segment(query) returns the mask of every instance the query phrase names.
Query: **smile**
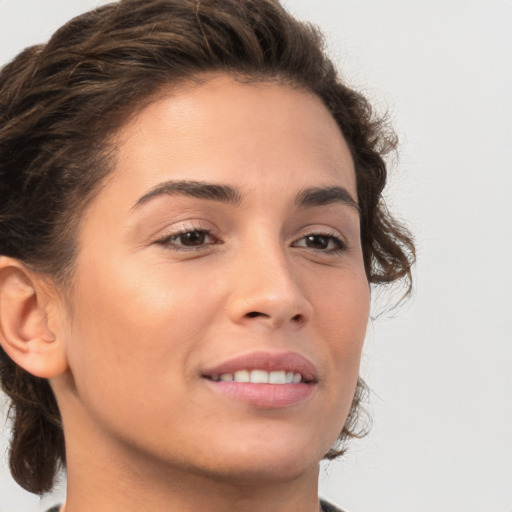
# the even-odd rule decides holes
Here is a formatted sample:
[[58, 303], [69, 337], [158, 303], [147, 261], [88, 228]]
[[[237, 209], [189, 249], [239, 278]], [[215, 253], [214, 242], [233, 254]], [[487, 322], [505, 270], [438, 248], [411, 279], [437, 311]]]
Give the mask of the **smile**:
[[232, 382], [262, 384], [297, 384], [302, 382], [306, 382], [303, 376], [299, 373], [291, 371], [282, 370], [272, 371], [268, 371], [260, 369], [255, 369], [251, 370], [239, 370], [232, 373], [223, 373], [219, 375], [213, 375], [210, 379], [216, 382]]
[[276, 409], [299, 405], [314, 394], [318, 383], [318, 371], [311, 361], [294, 352], [282, 352], [276, 353], [264, 351], [255, 351], [230, 359], [202, 372], [202, 376], [210, 389], [216, 393], [236, 402], [242, 402], [250, 406], [267, 409]]

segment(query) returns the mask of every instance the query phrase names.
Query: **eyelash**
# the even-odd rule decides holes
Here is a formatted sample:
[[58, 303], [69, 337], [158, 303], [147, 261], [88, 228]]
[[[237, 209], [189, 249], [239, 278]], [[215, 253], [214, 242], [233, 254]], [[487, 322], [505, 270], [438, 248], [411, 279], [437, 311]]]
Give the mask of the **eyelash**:
[[303, 236], [294, 242], [293, 242], [292, 246], [298, 242], [310, 238], [316, 237], [326, 239], [328, 246], [332, 241], [335, 247], [330, 249], [321, 249], [309, 248], [318, 253], [333, 255], [343, 254], [348, 248], [347, 243], [338, 235], [335, 233], [312, 232], [314, 233], [309, 233]]
[[[156, 241], [156, 243], [163, 246], [169, 250], [178, 251], [198, 251], [203, 250], [208, 246], [223, 243], [215, 238], [213, 242], [203, 242], [197, 245], [192, 245], [188, 246], [184, 244], [179, 244], [175, 242], [185, 235], [194, 233], [199, 234], [204, 238], [211, 237], [211, 230], [205, 229], [185, 228], [181, 230], [164, 236]], [[334, 243], [335, 248], [323, 249], [309, 248], [318, 253], [333, 255], [337, 255], [345, 252], [348, 248], [346, 243], [340, 236], [335, 233], [312, 232], [307, 234], [292, 242], [292, 247], [302, 247], [306, 249], [309, 247], [297, 245], [298, 242], [316, 237], [326, 239], [328, 245]]]
[[208, 229], [184, 228], [176, 232], [164, 236], [156, 241], [156, 243], [165, 247], [169, 250], [180, 251], [194, 251], [203, 250], [207, 246], [220, 243], [220, 241], [205, 243], [204, 242], [197, 246], [193, 245], [189, 246], [182, 244], [177, 244], [176, 241], [181, 237], [188, 234], [195, 233], [201, 234], [205, 237], [211, 237], [211, 231]]

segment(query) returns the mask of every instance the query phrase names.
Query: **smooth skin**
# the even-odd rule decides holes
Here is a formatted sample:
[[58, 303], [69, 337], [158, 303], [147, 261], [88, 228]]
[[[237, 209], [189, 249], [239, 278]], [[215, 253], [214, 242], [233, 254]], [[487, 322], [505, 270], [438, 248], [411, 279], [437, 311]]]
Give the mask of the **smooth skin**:
[[[369, 288], [363, 265], [354, 167], [350, 152], [332, 116], [314, 94], [273, 82], [244, 84], [224, 75], [214, 75], [200, 85], [182, 86], [150, 103], [116, 135], [117, 159], [114, 170], [84, 214], [78, 235], [79, 246], [69, 297], [10, 257], [0, 259], [0, 304], [3, 347], [19, 365], [42, 377], [49, 378], [62, 411], [68, 459], [68, 495], [66, 512], [214, 511], [317, 512], [318, 463], [336, 439], [348, 414], [356, 384], [369, 310]], [[288, 407], [261, 408], [214, 391], [203, 373], [226, 360], [257, 350], [272, 354], [292, 351], [308, 359], [317, 370], [312, 395]], [[299, 204], [305, 190], [334, 187], [347, 191], [347, 197]], [[230, 193], [197, 197], [183, 190], [182, 182], [204, 189], [204, 184], [217, 185]]]

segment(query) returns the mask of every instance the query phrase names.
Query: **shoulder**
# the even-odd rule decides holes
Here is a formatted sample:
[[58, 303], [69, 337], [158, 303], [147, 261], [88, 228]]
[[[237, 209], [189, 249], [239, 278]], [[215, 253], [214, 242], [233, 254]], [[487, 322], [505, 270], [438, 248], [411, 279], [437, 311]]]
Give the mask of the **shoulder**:
[[320, 500], [321, 508], [322, 512], [343, 512], [342, 510], [334, 506], [323, 500]]

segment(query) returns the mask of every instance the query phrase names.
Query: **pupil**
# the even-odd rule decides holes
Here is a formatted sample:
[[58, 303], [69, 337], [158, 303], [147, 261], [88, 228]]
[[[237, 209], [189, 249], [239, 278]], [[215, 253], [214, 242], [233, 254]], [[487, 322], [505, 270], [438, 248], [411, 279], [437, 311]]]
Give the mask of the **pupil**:
[[205, 233], [200, 231], [192, 231], [181, 235], [181, 241], [183, 245], [187, 245], [191, 246], [196, 245], [201, 245], [204, 243], [205, 239]]
[[307, 246], [312, 248], [319, 249], [323, 249], [327, 248], [328, 244], [328, 241], [326, 237], [319, 235], [311, 235], [307, 237]]

